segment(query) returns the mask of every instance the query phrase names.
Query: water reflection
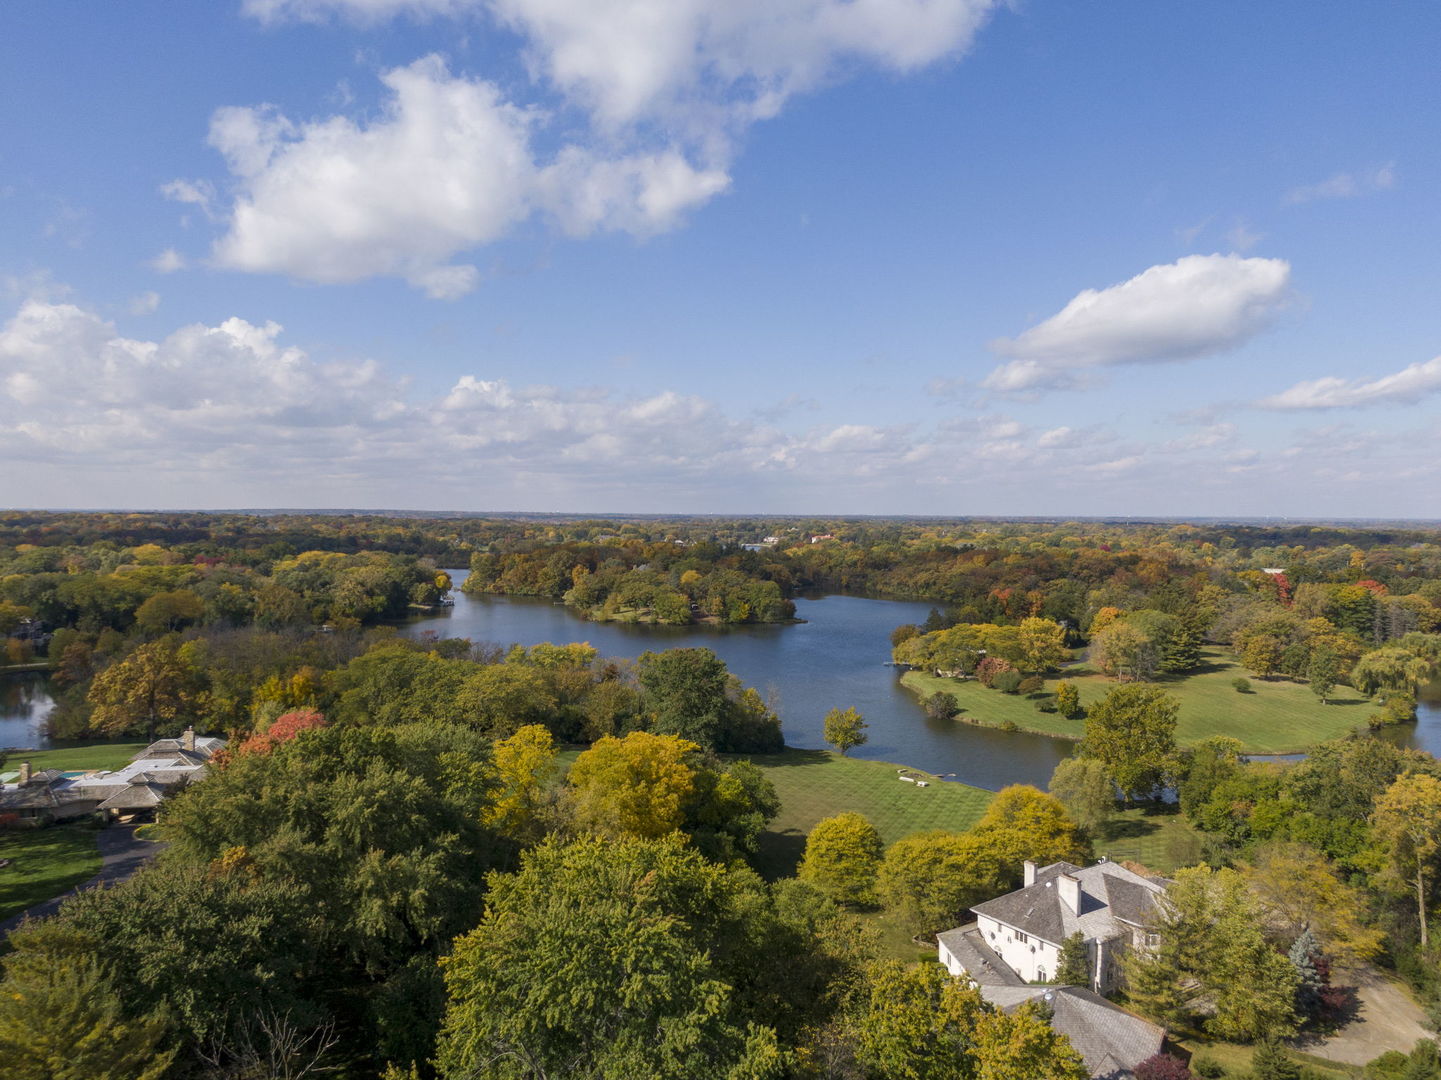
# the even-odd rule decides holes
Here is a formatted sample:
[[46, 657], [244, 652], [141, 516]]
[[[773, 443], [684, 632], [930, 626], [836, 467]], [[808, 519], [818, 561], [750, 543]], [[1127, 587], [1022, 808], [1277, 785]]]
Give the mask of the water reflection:
[[0, 747], [27, 748], [41, 748], [51, 745], [44, 725], [53, 705], [48, 678], [43, 673], [34, 671], [0, 675]]
[[[844, 596], [797, 599], [797, 615], [807, 621], [794, 626], [662, 627], [586, 622], [550, 601], [500, 597], [472, 598], [455, 591], [455, 607], [437, 616], [408, 622], [403, 631], [413, 637], [430, 631], [499, 645], [587, 640], [605, 656], [634, 657], [647, 650], [697, 646], [711, 647], [741, 679], [771, 697], [781, 717], [788, 746], [823, 748], [822, 719], [829, 708], [855, 706], [868, 719], [870, 742], [852, 752], [854, 756], [898, 762], [992, 789], [1019, 782], [1045, 785], [1056, 763], [1069, 752], [1070, 744], [1043, 737], [927, 718], [915, 697], [900, 686], [899, 673], [887, 665], [890, 632], [898, 623], [923, 621], [932, 605]], [[466, 572], [450, 571], [459, 584]]]

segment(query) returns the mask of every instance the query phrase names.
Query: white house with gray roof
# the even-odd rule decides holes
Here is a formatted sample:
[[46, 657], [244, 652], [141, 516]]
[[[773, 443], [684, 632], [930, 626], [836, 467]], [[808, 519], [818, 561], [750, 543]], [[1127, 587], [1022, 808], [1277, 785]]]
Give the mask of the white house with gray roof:
[[1143, 876], [1104, 859], [1085, 869], [1063, 861], [1038, 869], [1033, 861], [1024, 863], [1023, 888], [973, 907], [977, 922], [938, 935], [939, 960], [954, 974], [967, 974], [983, 985], [1043, 983], [1054, 977], [1060, 961], [1062, 943], [1074, 933], [1082, 934], [1087, 945], [1091, 990], [1104, 995], [1116, 987], [1120, 978], [1119, 959], [1126, 948], [1148, 948], [1146, 925], [1168, 883], [1164, 879]]

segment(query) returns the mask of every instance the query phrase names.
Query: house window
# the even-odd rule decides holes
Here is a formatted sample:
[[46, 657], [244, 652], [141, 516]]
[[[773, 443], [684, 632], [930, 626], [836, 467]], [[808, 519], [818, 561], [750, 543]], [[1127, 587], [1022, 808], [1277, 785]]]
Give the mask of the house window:
[[1016, 930], [1015, 936], [1015, 940], [1020, 943], [1024, 944], [1029, 942], [1029, 937], [1024, 933]]
[[1038, 967], [1036, 974], [1036, 982], [1048, 982], [1046, 969], [1043, 967]]
[[1160, 935], [1155, 933], [1146, 933], [1145, 938], [1147, 947], [1154, 948], [1160, 946]]

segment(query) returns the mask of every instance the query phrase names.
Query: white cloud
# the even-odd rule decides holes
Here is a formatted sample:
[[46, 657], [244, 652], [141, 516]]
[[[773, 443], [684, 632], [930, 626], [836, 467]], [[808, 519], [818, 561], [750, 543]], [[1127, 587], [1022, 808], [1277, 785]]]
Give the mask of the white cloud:
[[[643, 237], [677, 227], [689, 212], [729, 189], [737, 139], [750, 124], [775, 115], [792, 95], [815, 88], [861, 63], [903, 73], [966, 50], [997, 0], [607, 0], [247, 0], [245, 12], [266, 22], [344, 16], [366, 23], [402, 15], [438, 17], [478, 12], [515, 32], [534, 83], [534, 101], [521, 105], [487, 81], [452, 75], [434, 55], [381, 75], [388, 95], [375, 117], [338, 115], [298, 123], [271, 106], [227, 107], [214, 115], [209, 139], [225, 156], [237, 189], [214, 260], [231, 269], [282, 273], [316, 282], [344, 282], [376, 275], [399, 275], [434, 296], [451, 298], [474, 286], [479, 272], [451, 260], [496, 240], [540, 212], [570, 236], [616, 230]], [[205, 182], [177, 180], [165, 187], [167, 196], [209, 209]], [[572, 109], [587, 118], [577, 128]]]
[[173, 248], [167, 248], [146, 263], [150, 268], [159, 273], [166, 274], [173, 273], [183, 269], [187, 266], [187, 261], [180, 253]]
[[133, 315], [147, 315], [155, 312], [159, 307], [161, 300], [160, 294], [154, 291], [146, 291], [131, 298], [128, 304], [128, 310]]
[[1290, 264], [1281, 260], [1215, 254], [1187, 256], [1172, 264], [1156, 265], [1123, 283], [1101, 290], [1085, 289], [1055, 315], [1013, 339], [1000, 339], [989, 344], [992, 351], [1012, 359], [993, 370], [982, 385], [1005, 393], [1084, 385], [1091, 370], [1111, 365], [1192, 359], [1237, 347], [1272, 324], [1289, 297]]
[[1330, 376], [1300, 382], [1278, 394], [1264, 399], [1258, 403], [1261, 407], [1280, 410], [1310, 410], [1348, 408], [1385, 403], [1399, 404], [1416, 402], [1441, 390], [1441, 355], [1428, 361], [1414, 363], [1398, 372], [1373, 379], [1348, 379]]
[[1392, 188], [1396, 181], [1394, 162], [1359, 172], [1341, 172], [1318, 183], [1296, 187], [1287, 192], [1283, 199], [1284, 204], [1293, 205], [1326, 199], [1351, 198]]

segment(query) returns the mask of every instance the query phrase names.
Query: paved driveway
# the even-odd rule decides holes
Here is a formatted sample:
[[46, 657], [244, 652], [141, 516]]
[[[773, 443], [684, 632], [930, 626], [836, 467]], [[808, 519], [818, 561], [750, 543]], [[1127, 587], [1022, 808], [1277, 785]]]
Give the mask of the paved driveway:
[[56, 897], [36, 905], [0, 923], [0, 933], [7, 934], [27, 918], [43, 918], [54, 914], [64, 900], [82, 890], [123, 881], [156, 855], [165, 845], [144, 840], [136, 835], [136, 826], [116, 824], [102, 830], [96, 835], [102, 864], [99, 873], [80, 885]]
[[1387, 1050], [1409, 1051], [1417, 1041], [1431, 1036], [1424, 1026], [1425, 1015], [1407, 993], [1373, 968], [1337, 973], [1333, 980], [1339, 985], [1355, 985], [1359, 1005], [1356, 1016], [1335, 1035], [1324, 1039], [1313, 1037], [1296, 1042], [1297, 1048], [1328, 1060], [1354, 1065], [1364, 1065]]

